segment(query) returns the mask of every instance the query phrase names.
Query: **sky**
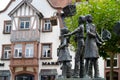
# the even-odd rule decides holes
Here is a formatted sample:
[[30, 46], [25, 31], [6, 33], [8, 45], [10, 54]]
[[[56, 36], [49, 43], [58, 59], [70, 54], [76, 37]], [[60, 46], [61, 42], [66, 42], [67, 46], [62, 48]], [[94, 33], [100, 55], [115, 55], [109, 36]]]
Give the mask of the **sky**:
[[0, 10], [3, 10], [9, 2], [11, 0], [0, 0]]

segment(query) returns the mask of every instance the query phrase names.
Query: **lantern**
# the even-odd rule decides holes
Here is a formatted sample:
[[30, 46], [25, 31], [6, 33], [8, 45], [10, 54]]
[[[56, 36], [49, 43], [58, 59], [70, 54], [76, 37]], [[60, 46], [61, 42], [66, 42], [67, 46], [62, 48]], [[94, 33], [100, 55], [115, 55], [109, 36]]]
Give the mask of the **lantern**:
[[114, 33], [118, 36], [120, 36], [120, 21], [118, 21], [115, 25], [113, 29]]
[[76, 11], [76, 5], [70, 4], [71, 5], [67, 5], [67, 6], [63, 8], [64, 15], [67, 17], [71, 17], [71, 16], [75, 15]]
[[53, 26], [57, 25], [57, 17], [53, 16], [54, 17], [51, 17], [50, 21], [52, 25]]

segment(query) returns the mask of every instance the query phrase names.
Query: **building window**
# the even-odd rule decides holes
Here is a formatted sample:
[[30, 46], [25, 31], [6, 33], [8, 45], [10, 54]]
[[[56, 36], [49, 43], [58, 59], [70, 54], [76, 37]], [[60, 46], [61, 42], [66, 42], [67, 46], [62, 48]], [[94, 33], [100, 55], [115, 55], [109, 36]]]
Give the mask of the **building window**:
[[8, 76], [0, 76], [0, 80], [9, 80]]
[[10, 34], [11, 32], [11, 25], [12, 27], [11, 21], [4, 21], [4, 29], [3, 33], [6, 34]]
[[10, 80], [10, 75], [11, 75], [9, 70], [0, 70], [0, 80]]
[[52, 50], [51, 52], [52, 48], [51, 50], [52, 46], [51, 44], [42, 44], [42, 53], [41, 58], [52, 58], [52, 54], [51, 56], [52, 52]]
[[28, 17], [23, 17], [25, 18], [20, 18], [20, 29], [29, 29], [30, 27], [30, 18]]
[[[116, 54], [114, 57], [114, 65], [113, 63], [114, 68], [117, 68], [118, 66], [118, 56]], [[106, 68], [110, 68], [110, 58], [107, 58], [106, 61]]]
[[15, 76], [15, 80], [35, 80], [34, 77], [34, 75], [28, 74], [20, 74]]
[[45, 19], [44, 21], [43, 30], [42, 28], [43, 32], [51, 32], [52, 30], [51, 21], [49, 19]]
[[41, 69], [40, 74], [41, 80], [55, 80], [55, 79], [57, 75], [58, 74], [56, 69]]
[[[119, 80], [119, 76], [118, 72], [113, 71], [114, 76], [113, 74], [113, 80]], [[110, 80], [110, 72], [107, 72], [105, 77], [107, 78], [104, 80]]]
[[41, 80], [55, 80], [55, 75], [41, 75]]
[[25, 53], [25, 57], [28, 57], [26, 58], [31, 57], [29, 58], [33, 57], [34, 51], [34, 45], [32, 44], [26, 44]]
[[9, 45], [3, 45], [3, 52], [2, 59], [10, 59], [11, 50], [11, 46]]
[[21, 58], [22, 56], [22, 44], [16, 44], [14, 48], [14, 58]]

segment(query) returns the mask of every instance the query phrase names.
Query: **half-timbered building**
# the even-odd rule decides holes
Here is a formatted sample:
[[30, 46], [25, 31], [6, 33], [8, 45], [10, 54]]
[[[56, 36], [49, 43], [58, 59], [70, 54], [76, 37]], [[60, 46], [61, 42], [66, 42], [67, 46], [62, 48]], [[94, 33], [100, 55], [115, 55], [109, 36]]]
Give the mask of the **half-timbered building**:
[[72, 1], [68, 0], [59, 1], [53, 0], [11, 0], [8, 4], [5, 8], [5, 9], [0, 11], [0, 34], [1, 38], [0, 43], [0, 51], [1, 55], [0, 56], [1, 57], [0, 64], [0, 80], [48, 80], [54, 80], [57, 76], [61, 74], [60, 65], [57, 61], [57, 49], [60, 43], [59, 37], [60, 35], [60, 28], [63, 27], [61, 19], [62, 18], [56, 14], [62, 13], [61, 12], [62, 8], [69, 4]]

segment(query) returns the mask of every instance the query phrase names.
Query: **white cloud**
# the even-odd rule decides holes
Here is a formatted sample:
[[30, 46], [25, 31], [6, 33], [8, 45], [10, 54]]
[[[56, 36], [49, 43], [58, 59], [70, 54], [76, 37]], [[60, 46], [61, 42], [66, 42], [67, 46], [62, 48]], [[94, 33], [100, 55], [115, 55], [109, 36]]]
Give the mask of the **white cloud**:
[[10, 0], [0, 0], [0, 10], [3, 10], [8, 4]]

